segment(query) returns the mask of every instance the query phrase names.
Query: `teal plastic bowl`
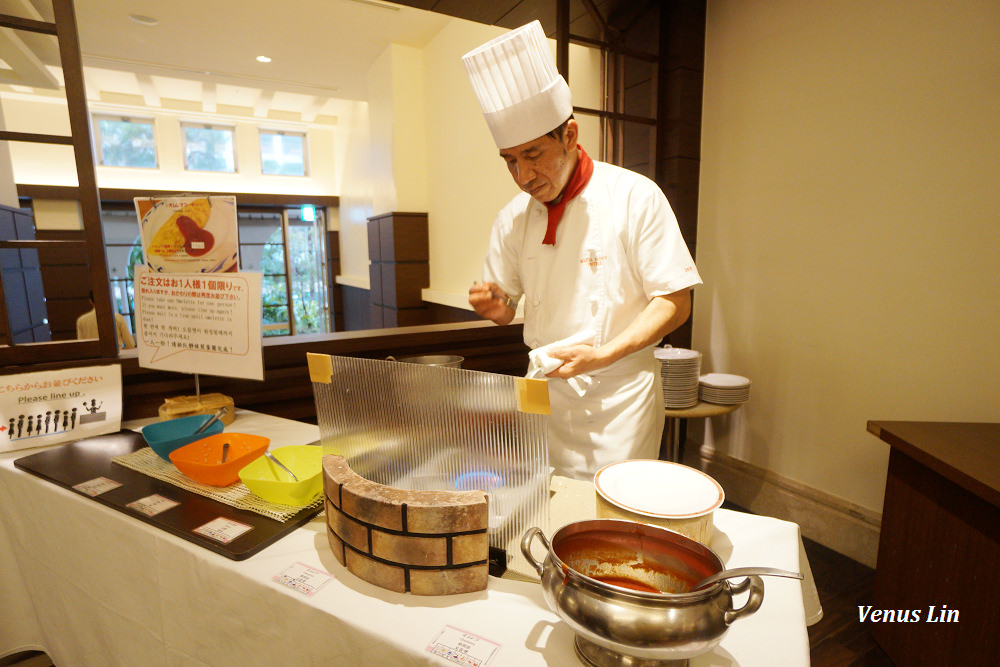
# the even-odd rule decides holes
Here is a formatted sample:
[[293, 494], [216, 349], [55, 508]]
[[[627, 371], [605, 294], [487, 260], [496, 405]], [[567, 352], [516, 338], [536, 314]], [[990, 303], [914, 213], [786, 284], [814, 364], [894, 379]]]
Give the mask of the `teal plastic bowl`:
[[206, 430], [201, 433], [195, 434], [196, 430], [212, 418], [210, 414], [182, 417], [166, 421], [150, 424], [144, 427], [141, 432], [148, 445], [163, 460], [170, 462], [170, 454], [175, 450], [190, 443], [207, 437], [222, 432], [225, 426], [220, 418]]

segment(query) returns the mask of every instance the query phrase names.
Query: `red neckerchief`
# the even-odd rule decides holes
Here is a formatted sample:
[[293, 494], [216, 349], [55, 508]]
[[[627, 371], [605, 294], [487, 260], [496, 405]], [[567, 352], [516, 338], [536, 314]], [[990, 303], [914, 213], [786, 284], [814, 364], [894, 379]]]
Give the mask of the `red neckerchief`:
[[566, 186], [558, 203], [544, 203], [548, 211], [546, 232], [542, 244], [555, 245], [556, 241], [556, 228], [562, 217], [568, 202], [574, 198], [582, 191], [589, 181], [594, 169], [592, 160], [583, 148], [579, 146], [579, 159], [575, 170]]

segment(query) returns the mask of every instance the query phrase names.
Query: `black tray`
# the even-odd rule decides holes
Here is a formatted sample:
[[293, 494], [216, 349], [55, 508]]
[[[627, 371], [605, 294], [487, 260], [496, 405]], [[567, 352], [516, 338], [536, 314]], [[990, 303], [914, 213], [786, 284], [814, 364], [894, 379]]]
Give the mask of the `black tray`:
[[[87, 438], [15, 460], [14, 466], [98, 502], [233, 560], [244, 560], [298, 528], [321, 511], [322, 507], [304, 509], [285, 523], [253, 512], [236, 508], [114, 463], [111, 458], [128, 454], [148, 446], [139, 432], [123, 430], [117, 433]], [[197, 528], [220, 517], [252, 526], [250, 530], [226, 544], [193, 532]], [[180, 504], [152, 517], [127, 507], [129, 503], [154, 494], [160, 495]], [[123, 485], [92, 498], [72, 487], [98, 477], [105, 477]]]

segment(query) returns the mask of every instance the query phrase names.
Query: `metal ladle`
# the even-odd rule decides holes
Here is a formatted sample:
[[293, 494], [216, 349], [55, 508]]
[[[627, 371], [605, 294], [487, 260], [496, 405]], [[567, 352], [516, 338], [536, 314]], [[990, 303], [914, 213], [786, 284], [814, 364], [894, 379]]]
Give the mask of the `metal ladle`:
[[269, 451], [265, 451], [264, 453], [267, 458], [288, 473], [295, 482], [299, 481], [298, 477], [287, 467], [283, 464]]
[[690, 589], [692, 591], [703, 588], [720, 581], [732, 578], [743, 577], [754, 575], [765, 576], [776, 576], [802, 580], [804, 576], [800, 573], [775, 568], [763, 567], [744, 567], [742, 568], [735, 568], [721, 571], [706, 578]]

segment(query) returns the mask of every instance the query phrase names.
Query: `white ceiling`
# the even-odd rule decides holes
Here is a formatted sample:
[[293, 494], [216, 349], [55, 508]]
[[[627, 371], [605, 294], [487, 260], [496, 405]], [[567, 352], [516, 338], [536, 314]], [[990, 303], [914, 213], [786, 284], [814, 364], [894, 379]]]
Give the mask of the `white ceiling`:
[[[103, 104], [157, 108], [193, 108], [196, 104], [203, 112], [251, 115], [257, 117], [310, 122], [334, 122], [341, 102], [367, 99], [367, 70], [390, 43], [421, 48], [450, 20], [447, 16], [375, 0], [76, 0], [76, 11], [88, 98], [93, 107]], [[46, 81], [61, 80], [54, 37], [0, 28], [0, 56], [11, 69], [0, 71], [0, 90], [45, 94]], [[50, 0], [0, 0], [0, 13], [51, 21]], [[154, 18], [157, 25], [145, 25], [132, 19], [132, 15]], [[258, 63], [258, 55], [270, 56], [272, 62]]]

